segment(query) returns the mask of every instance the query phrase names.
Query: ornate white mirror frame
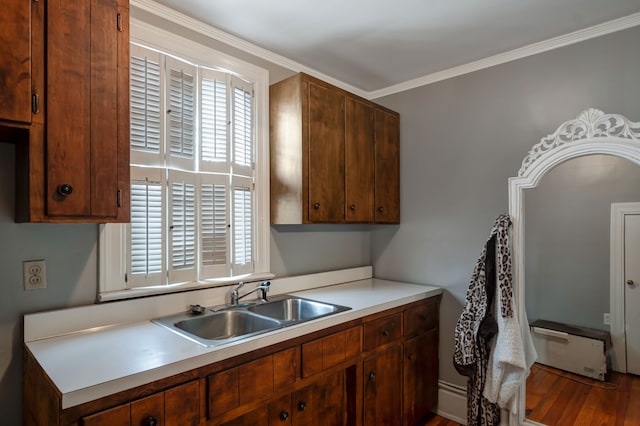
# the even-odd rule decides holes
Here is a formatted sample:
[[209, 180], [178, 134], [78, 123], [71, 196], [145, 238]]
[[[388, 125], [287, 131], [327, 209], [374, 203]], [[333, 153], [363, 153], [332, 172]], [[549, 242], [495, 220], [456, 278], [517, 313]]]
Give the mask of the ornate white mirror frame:
[[[553, 133], [544, 138], [532, 148], [524, 159], [517, 177], [509, 178], [509, 211], [513, 225], [512, 235], [513, 247], [513, 266], [514, 294], [519, 321], [523, 334], [528, 326], [525, 309], [524, 226], [524, 197], [523, 190], [536, 187], [543, 176], [554, 167], [570, 159], [593, 154], [603, 154], [621, 157], [640, 165], [640, 123], [632, 122], [623, 116], [615, 114], [606, 114], [599, 110], [591, 108], [581, 113], [577, 118], [564, 123]], [[522, 383], [520, 394], [516, 409], [509, 417], [509, 425], [539, 424], [525, 419], [526, 383]], [[624, 331], [622, 327], [624, 319], [621, 315], [614, 315], [612, 309], [611, 324], [613, 345], [624, 345]], [[614, 294], [614, 287], [622, 290], [623, 286], [611, 286], [611, 304], [622, 299], [623, 294], [619, 292]]]

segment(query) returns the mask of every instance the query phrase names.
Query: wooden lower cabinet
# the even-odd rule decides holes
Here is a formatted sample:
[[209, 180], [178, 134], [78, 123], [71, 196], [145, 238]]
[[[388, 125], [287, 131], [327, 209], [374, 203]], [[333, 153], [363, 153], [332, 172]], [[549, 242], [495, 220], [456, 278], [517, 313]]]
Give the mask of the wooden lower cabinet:
[[72, 426], [194, 426], [303, 425], [308, 426], [345, 425], [366, 426], [389, 425], [420, 425], [429, 411], [436, 407], [438, 374], [438, 314], [440, 295], [323, 330], [192, 370], [113, 395], [65, 409], [61, 408], [61, 395], [29, 352], [25, 348], [24, 425]]
[[403, 387], [405, 391], [403, 397], [405, 424], [410, 425], [419, 424], [437, 404], [438, 353], [438, 330], [434, 329], [426, 333], [422, 334], [409, 340], [404, 343], [403, 376]]
[[403, 392], [402, 385], [402, 346], [398, 344], [364, 361], [364, 392], [364, 425], [402, 425], [402, 396]]

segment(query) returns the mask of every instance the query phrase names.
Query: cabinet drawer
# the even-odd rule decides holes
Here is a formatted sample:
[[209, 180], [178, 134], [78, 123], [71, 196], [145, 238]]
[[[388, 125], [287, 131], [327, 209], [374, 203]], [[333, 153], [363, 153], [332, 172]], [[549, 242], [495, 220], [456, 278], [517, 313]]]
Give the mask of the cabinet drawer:
[[360, 354], [362, 345], [362, 338], [361, 327], [357, 326], [310, 342], [302, 345], [302, 368], [303, 376], [306, 377], [317, 373], [356, 357]]
[[402, 322], [402, 314], [398, 313], [381, 318], [364, 324], [364, 351], [366, 352], [387, 344], [398, 341], [402, 335], [402, 330], [401, 326]]
[[404, 335], [409, 336], [421, 332], [436, 328], [438, 324], [438, 304], [435, 300], [406, 310], [404, 313]]

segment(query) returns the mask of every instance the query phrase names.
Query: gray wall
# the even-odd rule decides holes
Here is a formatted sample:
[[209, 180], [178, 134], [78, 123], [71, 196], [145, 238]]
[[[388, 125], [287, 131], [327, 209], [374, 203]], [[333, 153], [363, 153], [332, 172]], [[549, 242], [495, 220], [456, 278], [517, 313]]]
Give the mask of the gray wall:
[[[373, 262], [376, 276], [442, 286], [446, 290], [441, 311], [441, 379], [462, 385], [466, 381], [452, 369], [453, 328], [459, 314], [473, 266], [496, 215], [507, 210], [507, 179], [515, 174], [530, 147], [562, 122], [591, 106], [640, 120], [640, 86], [637, 81], [640, 64], [640, 27], [391, 96], [377, 101], [401, 113], [401, 176], [402, 224], [398, 226], [359, 227], [353, 226], [273, 227], [271, 231], [272, 271], [281, 276], [363, 265]], [[92, 303], [95, 298], [97, 284], [97, 227], [93, 225], [45, 225], [13, 223], [14, 146], [0, 144], [0, 269], [2, 273], [3, 296], [0, 301], [0, 417], [6, 425], [21, 425], [22, 364], [21, 317], [24, 313]], [[22, 291], [22, 260], [46, 258], [49, 287], [45, 290], [26, 292]], [[259, 64], [270, 69], [273, 83], [289, 74], [288, 70], [255, 60]]]
[[[97, 291], [97, 225], [75, 224], [62, 225], [48, 224], [14, 224], [14, 170], [15, 148], [12, 144], [0, 144], [0, 263], [2, 294], [0, 300], [0, 424], [9, 426], [22, 424], [22, 315], [27, 313], [94, 303]], [[289, 226], [271, 228], [271, 271], [279, 277], [361, 266], [371, 264], [369, 228], [358, 226]], [[198, 41], [268, 69], [272, 83], [288, 76], [293, 72], [248, 55], [192, 32], [158, 20], [157, 24], [177, 30], [184, 36], [190, 36]], [[46, 259], [48, 289], [26, 292], [22, 286], [22, 260]], [[141, 19], [152, 21], [149, 16], [134, 9], [131, 14]]]
[[376, 100], [401, 114], [401, 225], [396, 228], [382, 228], [371, 231], [372, 256], [376, 276], [442, 286], [446, 292], [441, 309], [440, 376], [443, 381], [464, 385], [467, 381], [452, 368], [453, 331], [463, 303], [471, 273], [495, 218], [502, 212], [508, 212], [507, 179], [517, 174], [522, 160], [533, 145], [564, 122], [589, 107], [622, 114], [634, 120], [640, 120], [640, 85], [637, 81], [640, 64], [640, 27], [620, 32]]
[[603, 313], [610, 311], [609, 257], [610, 237], [610, 207], [613, 202], [640, 202], [640, 167], [630, 161], [613, 156], [596, 155], [573, 159], [560, 165], [546, 174], [536, 188], [525, 191], [525, 257], [526, 307], [529, 320], [543, 319], [609, 331], [609, 327], [603, 324]]

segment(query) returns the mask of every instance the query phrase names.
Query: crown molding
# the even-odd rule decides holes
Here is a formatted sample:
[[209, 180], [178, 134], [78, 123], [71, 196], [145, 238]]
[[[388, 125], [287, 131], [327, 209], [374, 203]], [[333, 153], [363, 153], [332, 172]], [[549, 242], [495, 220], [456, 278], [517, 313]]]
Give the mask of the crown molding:
[[567, 34], [529, 45], [479, 60], [430, 74], [381, 89], [368, 92], [367, 99], [374, 99], [398, 93], [437, 82], [484, 69], [559, 48], [640, 25], [640, 12]]
[[152, 0], [130, 0], [130, 6], [140, 9], [193, 31], [247, 53], [277, 65], [296, 72], [303, 72], [327, 82], [364, 98], [368, 98], [368, 92], [339, 80], [273, 52], [193, 18], [158, 3]]
[[303, 72], [367, 99], [371, 100], [398, 93], [509, 62], [619, 31], [640, 25], [640, 12], [560, 36], [465, 64], [440, 71], [377, 90], [367, 91], [344, 82], [261, 47], [160, 4], [152, 0], [130, 0], [131, 6], [138, 8], [254, 56], [295, 72]]

